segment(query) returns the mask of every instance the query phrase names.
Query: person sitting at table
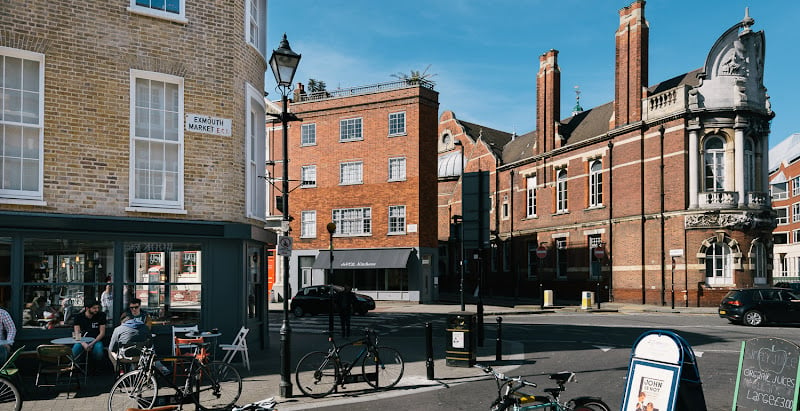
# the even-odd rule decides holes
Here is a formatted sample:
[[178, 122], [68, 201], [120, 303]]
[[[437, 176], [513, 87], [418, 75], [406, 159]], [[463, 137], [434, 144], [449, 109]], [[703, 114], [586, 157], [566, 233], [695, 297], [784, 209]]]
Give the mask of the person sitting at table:
[[149, 329], [152, 324], [152, 319], [150, 315], [145, 310], [141, 308], [141, 299], [137, 298], [132, 298], [129, 302], [128, 307], [123, 313], [120, 319], [121, 323], [129, 319], [137, 319], [144, 323]]
[[120, 353], [120, 349], [127, 344], [147, 341], [149, 337], [150, 331], [140, 319], [127, 319], [119, 326], [114, 329], [109, 345], [108, 355], [114, 368], [117, 369], [117, 359]]
[[79, 333], [83, 336], [93, 339], [88, 342], [82, 341], [73, 345], [72, 349], [74, 358], [78, 358], [81, 353], [85, 353], [90, 356], [93, 360], [102, 360], [103, 354], [103, 345], [102, 340], [105, 336], [106, 320], [106, 316], [101, 310], [101, 304], [95, 300], [90, 300], [85, 303], [85, 309], [74, 317], [74, 331]]

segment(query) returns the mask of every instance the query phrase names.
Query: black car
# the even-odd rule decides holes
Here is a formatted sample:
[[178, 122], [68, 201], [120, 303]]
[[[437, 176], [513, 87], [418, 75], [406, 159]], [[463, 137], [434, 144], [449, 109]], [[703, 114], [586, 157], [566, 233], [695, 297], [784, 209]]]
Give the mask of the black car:
[[774, 284], [774, 287], [783, 288], [787, 288], [791, 289], [796, 293], [800, 293], [800, 282], [779, 282]]
[[[333, 285], [333, 296], [330, 295], [331, 286], [327, 285], [321, 285], [301, 288], [291, 301], [290, 307], [296, 317], [301, 317], [307, 313], [312, 314], [328, 314], [333, 303], [334, 312], [338, 312], [337, 299], [337, 294], [343, 291], [344, 287]], [[370, 310], [375, 310], [375, 303], [373, 299], [366, 295], [355, 293], [356, 301], [353, 307], [353, 312], [357, 314], [364, 315]]]
[[728, 319], [731, 323], [741, 323], [752, 326], [759, 326], [768, 322], [773, 323], [800, 323], [800, 295], [788, 288], [752, 288], [748, 289], [731, 290], [721, 301], [718, 311], [720, 317]]

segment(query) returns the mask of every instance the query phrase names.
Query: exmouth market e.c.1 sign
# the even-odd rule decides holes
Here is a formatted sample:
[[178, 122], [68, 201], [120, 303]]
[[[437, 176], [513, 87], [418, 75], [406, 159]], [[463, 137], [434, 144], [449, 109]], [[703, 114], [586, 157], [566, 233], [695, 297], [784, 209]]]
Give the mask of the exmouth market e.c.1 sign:
[[231, 136], [232, 120], [230, 119], [219, 118], [198, 114], [186, 114], [185, 131], [224, 136]]

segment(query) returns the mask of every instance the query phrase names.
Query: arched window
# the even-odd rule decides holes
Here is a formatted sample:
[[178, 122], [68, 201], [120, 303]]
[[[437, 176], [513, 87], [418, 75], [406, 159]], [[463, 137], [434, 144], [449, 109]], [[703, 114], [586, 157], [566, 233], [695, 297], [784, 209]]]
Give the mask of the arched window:
[[449, 133], [445, 133], [442, 137], [442, 144], [447, 147], [449, 147], [451, 143], [451, 137]]
[[599, 160], [595, 160], [590, 163], [589, 182], [589, 207], [601, 206], [603, 201], [602, 196], [602, 162]]
[[751, 138], [747, 138], [744, 143], [744, 186], [745, 192], [751, 192], [755, 191], [755, 161], [754, 144]]
[[725, 145], [723, 139], [717, 136], [712, 136], [705, 141], [704, 148], [704, 169], [705, 191], [724, 191], [725, 179], [725, 174], [724, 153]]
[[727, 244], [721, 243], [714, 243], [706, 249], [706, 256], [705, 260], [707, 283], [709, 285], [715, 285], [732, 284], [732, 264], [731, 249]]
[[557, 172], [557, 206], [556, 211], [560, 213], [568, 211], [567, 198], [567, 173], [566, 169], [562, 169]]

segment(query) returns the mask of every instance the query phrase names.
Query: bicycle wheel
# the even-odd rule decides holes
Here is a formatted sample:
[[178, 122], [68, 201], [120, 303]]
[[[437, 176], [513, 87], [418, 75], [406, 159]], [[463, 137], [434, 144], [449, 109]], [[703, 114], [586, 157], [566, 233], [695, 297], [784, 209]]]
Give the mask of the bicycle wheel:
[[362, 364], [362, 371], [368, 384], [375, 388], [390, 388], [396, 385], [400, 380], [404, 371], [404, 362], [399, 352], [393, 348], [380, 346], [382, 347], [376, 347], [365, 355]]
[[21, 410], [22, 398], [18, 389], [11, 381], [5, 378], [0, 378], [0, 411], [12, 410], [17, 411]]
[[241, 395], [242, 387], [241, 377], [236, 369], [228, 363], [216, 361], [207, 364], [194, 370], [191, 377], [194, 382], [194, 387], [195, 391], [193, 395], [195, 403], [199, 409], [206, 410], [227, 409], [234, 405]]
[[573, 411], [611, 411], [608, 405], [606, 405], [603, 401], [599, 400], [593, 400], [581, 404], [573, 408]]
[[148, 409], [153, 407], [157, 398], [158, 390], [156, 379], [152, 374], [148, 377], [144, 370], [140, 369], [123, 374], [113, 385], [110, 392], [108, 402], [108, 411], [114, 411], [125, 410], [129, 408], [133, 408]]
[[295, 374], [296, 383], [301, 392], [310, 397], [315, 398], [320, 398], [326, 396], [334, 390], [338, 381], [339, 371], [335, 361], [328, 358], [328, 353], [319, 351], [306, 354], [298, 363]]

